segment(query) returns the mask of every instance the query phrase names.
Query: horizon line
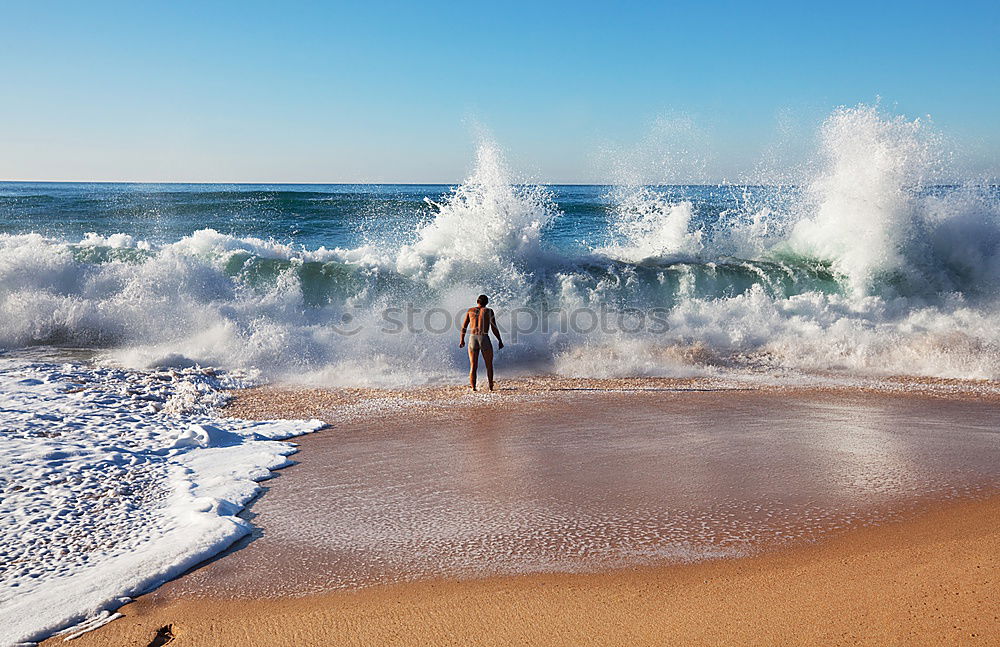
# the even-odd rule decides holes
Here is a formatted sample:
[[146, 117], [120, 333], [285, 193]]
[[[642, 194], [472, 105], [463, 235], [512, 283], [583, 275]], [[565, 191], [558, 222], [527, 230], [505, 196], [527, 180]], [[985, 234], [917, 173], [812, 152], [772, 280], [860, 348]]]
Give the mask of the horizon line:
[[[450, 182], [365, 181], [344, 181], [324, 182], [312, 181], [304, 182], [282, 181], [192, 181], [176, 180], [156, 181], [134, 180], [18, 180], [2, 179], [0, 184], [110, 184], [163, 185], [238, 185], [242, 186], [263, 185], [307, 186], [374, 186], [379, 185], [402, 186], [458, 186], [464, 184], [466, 180]], [[757, 183], [739, 183], [722, 180], [718, 182], [697, 182], [645, 183], [638, 186], [773, 186]], [[623, 186], [623, 183], [607, 182], [577, 182], [573, 181], [563, 182], [525, 182], [512, 182], [513, 185], [562, 186]], [[775, 183], [774, 185], [788, 186], [792, 184]]]
[[[164, 185], [192, 185], [215, 186], [223, 185], [240, 186], [270, 185], [279, 186], [460, 186], [466, 181], [446, 182], [355, 181], [318, 182], [258, 181], [187, 181], [177, 180], [155, 181], [129, 180], [18, 180], [2, 179], [0, 184], [47, 184]], [[714, 187], [730, 186], [749, 187], [772, 187], [776, 186], [789, 187], [799, 187], [800, 183], [786, 182], [765, 183], [757, 182], [735, 182], [724, 179], [717, 182], [670, 182], [641, 183], [633, 185], [650, 187], [661, 186]], [[554, 186], [603, 187], [626, 186], [620, 183], [608, 182], [514, 182], [513, 185], [528, 186]], [[996, 187], [1000, 185], [1000, 177], [973, 181], [974, 186]], [[954, 180], [924, 185], [940, 187], [960, 186], [970, 181]]]

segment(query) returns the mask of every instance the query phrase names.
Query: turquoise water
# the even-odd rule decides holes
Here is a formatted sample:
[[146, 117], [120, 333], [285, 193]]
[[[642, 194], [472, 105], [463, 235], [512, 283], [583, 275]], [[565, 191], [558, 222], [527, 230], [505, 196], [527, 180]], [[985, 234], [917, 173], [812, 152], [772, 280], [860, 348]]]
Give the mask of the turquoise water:
[[[89, 231], [104, 236], [123, 232], [154, 243], [171, 243], [200, 229], [211, 229], [236, 237], [254, 236], [315, 249], [321, 246], [351, 248], [370, 241], [395, 244], [411, 239], [418, 226], [435, 215], [424, 199], [441, 202], [456, 185], [178, 184], [0, 182], [0, 231], [13, 234], [35, 233], [66, 240], [80, 240]], [[557, 249], [580, 251], [589, 245], [608, 242], [614, 186], [547, 186], [561, 214], [543, 234], [544, 241]], [[749, 201], [779, 200], [779, 189], [765, 187], [669, 186], [656, 189], [677, 200], [688, 199], [696, 203], [699, 224], [710, 225], [723, 213]]]

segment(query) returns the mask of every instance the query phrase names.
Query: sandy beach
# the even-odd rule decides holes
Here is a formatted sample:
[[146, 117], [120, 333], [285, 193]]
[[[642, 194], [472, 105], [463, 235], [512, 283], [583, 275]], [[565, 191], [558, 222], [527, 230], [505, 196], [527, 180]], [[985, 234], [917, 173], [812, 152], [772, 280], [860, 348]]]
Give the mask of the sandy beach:
[[745, 559], [584, 575], [539, 575], [468, 581], [432, 581], [298, 598], [262, 599], [188, 598], [171, 596], [170, 587], [122, 608], [125, 617], [75, 641], [80, 645], [151, 645], [158, 630], [169, 626], [175, 645], [495, 645], [518, 644], [574, 645], [751, 644], [950, 644], [995, 644], [1000, 637], [1000, 529], [1000, 499], [935, 506], [916, 519], [850, 532], [821, 544]]
[[[992, 397], [948, 383], [912, 384], [896, 393], [861, 389], [757, 389], [699, 382], [661, 381], [578, 382], [514, 381], [499, 395], [468, 395], [453, 389], [385, 393], [259, 389], [240, 393], [228, 411], [245, 417], [316, 416], [332, 420], [331, 429], [299, 440], [298, 465], [282, 471], [245, 515], [260, 531], [224, 555], [120, 609], [125, 617], [78, 639], [81, 645], [176, 645], [577, 644], [989, 644], [999, 637], [1000, 550], [996, 408]], [[837, 430], [837, 443], [822, 443], [825, 429]]]

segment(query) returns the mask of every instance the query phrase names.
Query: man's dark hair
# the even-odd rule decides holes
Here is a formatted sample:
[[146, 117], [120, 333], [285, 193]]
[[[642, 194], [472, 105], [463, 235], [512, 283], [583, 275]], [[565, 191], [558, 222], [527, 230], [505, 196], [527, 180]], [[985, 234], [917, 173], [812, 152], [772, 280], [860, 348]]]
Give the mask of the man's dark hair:
[[488, 303], [490, 299], [484, 294], [480, 294], [477, 299], [477, 303], [481, 306], [485, 307]]

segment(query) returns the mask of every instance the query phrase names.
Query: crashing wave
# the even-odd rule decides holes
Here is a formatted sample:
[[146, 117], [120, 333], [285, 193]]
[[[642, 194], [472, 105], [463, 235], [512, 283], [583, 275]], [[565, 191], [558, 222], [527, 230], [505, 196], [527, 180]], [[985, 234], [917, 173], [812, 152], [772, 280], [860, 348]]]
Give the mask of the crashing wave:
[[[862, 106], [837, 110], [822, 126], [818, 168], [812, 180], [793, 188], [754, 188], [756, 200], [724, 200], [714, 209], [680, 192], [650, 187], [620, 187], [605, 195], [606, 239], [577, 252], [549, 244], [546, 235], [564, 219], [549, 188], [518, 184], [493, 143], [481, 144], [471, 177], [428, 208], [428, 219], [405, 237], [372, 238], [354, 249], [311, 248], [202, 229], [173, 242], [156, 244], [126, 234], [90, 235], [74, 242], [33, 234], [0, 236], [0, 347], [17, 347], [41, 343], [102, 347], [113, 360], [132, 366], [161, 366], [172, 362], [264, 370], [271, 377], [339, 384], [400, 385], [448, 377], [465, 362], [455, 343], [454, 316], [480, 291], [490, 294], [511, 340], [504, 365], [522, 371], [593, 375], [615, 371], [643, 375], [770, 368], [982, 378], [1000, 378], [1000, 334], [996, 325], [1000, 266], [1000, 196], [995, 187], [941, 185], [946, 173], [935, 135], [922, 122], [884, 116], [875, 108]], [[606, 311], [642, 313], [644, 325], [567, 326], [567, 319]]]

